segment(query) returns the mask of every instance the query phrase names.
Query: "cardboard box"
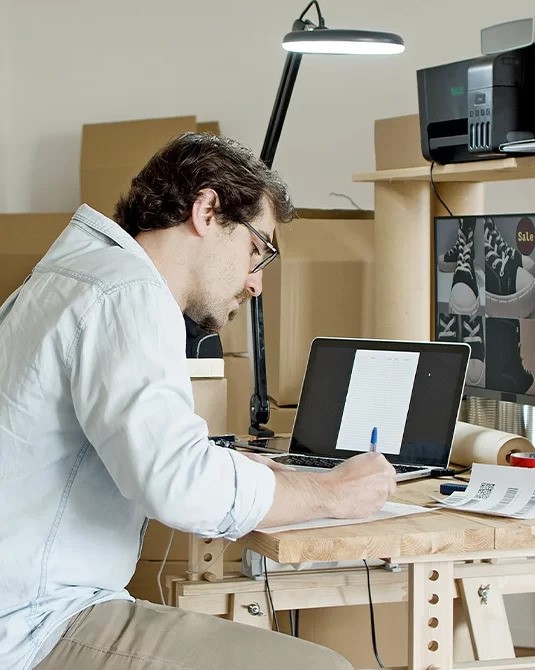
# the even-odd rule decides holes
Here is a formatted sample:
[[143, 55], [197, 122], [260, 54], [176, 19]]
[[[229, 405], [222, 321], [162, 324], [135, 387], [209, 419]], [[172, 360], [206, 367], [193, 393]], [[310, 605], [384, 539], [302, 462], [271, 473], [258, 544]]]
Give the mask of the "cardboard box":
[[278, 406], [274, 400], [270, 399], [270, 417], [267, 426], [277, 435], [283, 435], [292, 433], [297, 407], [295, 406], [290, 406], [282, 407]]
[[316, 336], [355, 337], [373, 337], [374, 227], [370, 212], [341, 210], [337, 211], [300, 210], [300, 218], [287, 225], [278, 226], [275, 240], [280, 252], [280, 258], [265, 271], [263, 280], [265, 337], [268, 393], [280, 406], [297, 405], [311, 342]]
[[0, 304], [2, 304], [13, 291], [18, 288], [45, 254], [54, 241], [68, 224], [73, 215], [72, 213], [44, 214], [0, 214]]
[[196, 414], [202, 417], [206, 420], [208, 427], [208, 431], [210, 435], [219, 435], [227, 433], [227, 380], [223, 378], [195, 378], [191, 380]]
[[[301, 610], [300, 621], [300, 637], [330, 648], [344, 656], [357, 668], [371, 668], [377, 666], [371, 642], [369, 613], [368, 605], [356, 606]], [[408, 660], [408, 627], [407, 602], [386, 604], [374, 604], [378, 651], [386, 667], [406, 667]]]
[[120, 195], [126, 193], [129, 189], [132, 178], [136, 176], [152, 155], [173, 138], [183, 133], [197, 130], [217, 134], [219, 130], [217, 122], [198, 123], [195, 116], [165, 118], [129, 121], [111, 123], [87, 124], [83, 126], [81, 160], [81, 201], [112, 218], [116, 202]]
[[246, 355], [230, 355], [225, 357], [225, 371], [227, 382], [227, 392], [228, 396], [227, 411], [227, 427], [229, 432], [239, 436], [243, 436], [248, 434], [250, 423], [250, 417], [249, 404], [253, 389], [252, 363], [250, 357]]
[[187, 365], [188, 373], [191, 379], [198, 378], [222, 378], [225, 376], [224, 371], [225, 367], [223, 358], [187, 358]]
[[377, 170], [398, 169], [412, 167], [430, 166], [430, 163], [422, 156], [419, 118], [418, 114], [376, 120], [374, 125], [375, 161]]
[[[158, 582], [158, 574], [161, 567], [161, 560], [139, 560], [136, 567], [135, 573], [126, 588], [131, 595], [138, 599], [145, 600], [163, 605]], [[167, 560], [160, 579], [165, 604], [170, 604], [168, 590], [166, 586], [166, 578], [169, 576], [185, 577], [188, 567], [187, 561], [181, 561]]]
[[227, 324], [219, 333], [223, 349], [224, 355], [233, 354], [247, 354], [248, 350], [248, 330], [250, 327], [250, 304], [246, 302], [238, 311], [234, 319]]

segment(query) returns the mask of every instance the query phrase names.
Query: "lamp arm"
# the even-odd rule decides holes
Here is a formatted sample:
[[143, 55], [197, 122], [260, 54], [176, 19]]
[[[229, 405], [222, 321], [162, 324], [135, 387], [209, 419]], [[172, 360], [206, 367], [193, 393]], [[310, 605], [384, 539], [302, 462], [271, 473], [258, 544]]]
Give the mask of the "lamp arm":
[[285, 62], [282, 74], [268, 126], [260, 155], [260, 159], [271, 169], [275, 154], [279, 140], [295, 82], [298, 72], [302, 57], [302, 53], [288, 53]]
[[[261, 437], [269, 437], [273, 435], [273, 431], [260, 425], [268, 422], [270, 413], [267, 385], [263, 308], [262, 295], [251, 298], [251, 314], [253, 345], [254, 391], [250, 401], [250, 412], [251, 424], [248, 433]], [[279, 86], [266, 133], [260, 156], [261, 160], [271, 169], [300, 64], [303, 55], [299, 53], [288, 53], [285, 62]]]

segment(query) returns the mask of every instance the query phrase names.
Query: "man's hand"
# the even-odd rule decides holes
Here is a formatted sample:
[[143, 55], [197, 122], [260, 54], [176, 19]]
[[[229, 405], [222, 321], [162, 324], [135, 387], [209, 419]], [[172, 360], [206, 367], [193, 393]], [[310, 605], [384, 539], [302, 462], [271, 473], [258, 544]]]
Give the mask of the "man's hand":
[[338, 518], [366, 517], [378, 511], [383, 505], [388, 497], [394, 493], [396, 489], [395, 470], [382, 454], [370, 452], [355, 456], [332, 469], [325, 475], [331, 479], [332, 494], [331, 509], [331, 516]]
[[272, 506], [260, 524], [260, 528], [326, 517], [337, 518], [355, 518], [368, 516], [379, 510], [387, 499], [396, 490], [395, 473], [394, 469], [380, 453], [366, 453], [351, 458], [331, 470], [324, 472], [301, 472], [275, 468], [276, 488]]

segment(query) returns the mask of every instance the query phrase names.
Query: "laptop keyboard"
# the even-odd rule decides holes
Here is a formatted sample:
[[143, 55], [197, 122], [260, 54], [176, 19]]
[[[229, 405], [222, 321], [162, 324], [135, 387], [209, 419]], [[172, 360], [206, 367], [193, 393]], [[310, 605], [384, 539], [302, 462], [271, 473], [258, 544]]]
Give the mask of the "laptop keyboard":
[[289, 465], [295, 465], [313, 467], [332, 468], [343, 462], [343, 459], [335, 459], [312, 456], [303, 456], [292, 454], [287, 455], [276, 458], [277, 462]]
[[[293, 454], [289, 454], [276, 458], [276, 461], [288, 465], [326, 468], [330, 469], [345, 461], [343, 459], [326, 458], [315, 456], [304, 456]], [[400, 465], [396, 464], [393, 466], [397, 474], [403, 474], [422, 470], [421, 466]]]

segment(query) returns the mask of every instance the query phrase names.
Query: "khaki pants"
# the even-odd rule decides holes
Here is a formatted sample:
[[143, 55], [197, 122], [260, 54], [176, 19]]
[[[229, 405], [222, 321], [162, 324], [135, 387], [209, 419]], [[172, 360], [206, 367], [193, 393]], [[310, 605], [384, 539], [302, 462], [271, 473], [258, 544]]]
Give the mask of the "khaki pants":
[[134, 603], [120, 600], [96, 605], [85, 610], [73, 618], [62, 638], [46, 658], [36, 666], [36, 670], [300, 670], [352, 670], [350, 663], [338, 654], [324, 647], [285, 635], [209, 616], [139, 600]]

